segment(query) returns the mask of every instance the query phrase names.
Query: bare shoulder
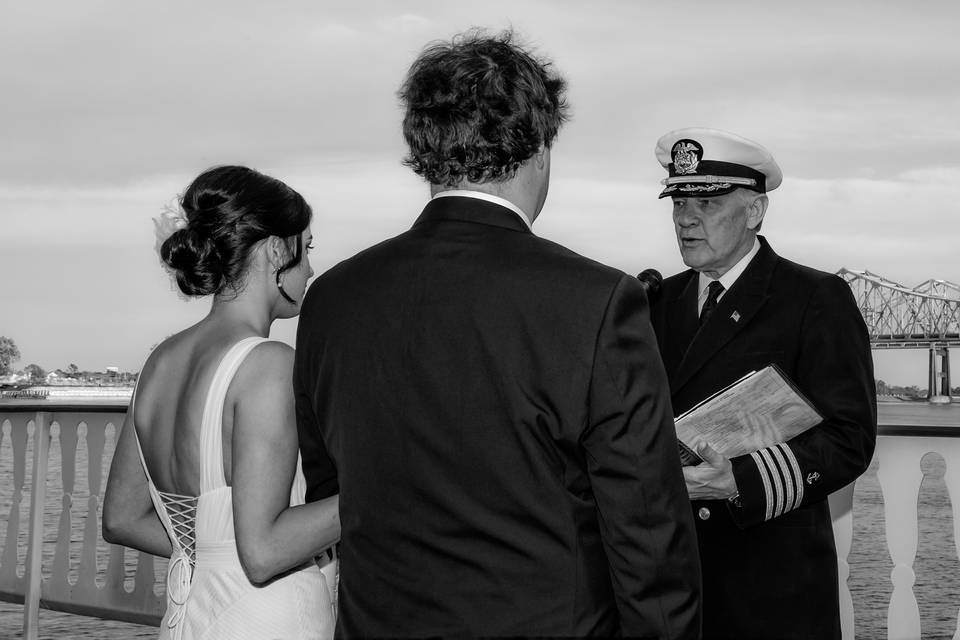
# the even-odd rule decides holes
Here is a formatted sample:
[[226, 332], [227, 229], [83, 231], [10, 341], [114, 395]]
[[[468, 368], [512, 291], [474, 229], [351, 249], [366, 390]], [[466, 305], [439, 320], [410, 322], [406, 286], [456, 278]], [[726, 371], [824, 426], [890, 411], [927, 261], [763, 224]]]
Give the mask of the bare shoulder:
[[168, 337], [153, 347], [142, 367], [140, 377], [141, 384], [148, 383], [156, 376], [163, 379], [165, 383], [174, 375], [181, 377], [186, 370], [195, 368], [195, 364], [191, 357], [199, 351], [198, 344], [197, 332], [195, 327], [190, 327]]
[[253, 348], [239, 368], [235, 377], [233, 385], [239, 393], [239, 397], [257, 396], [265, 392], [273, 393], [278, 389], [285, 390], [289, 388], [292, 394], [292, 375], [295, 349], [284, 343], [270, 340], [259, 344]]
[[[161, 404], [167, 405], [182, 392], [178, 385], [169, 384], [171, 380], [182, 380], [188, 372], [188, 368], [184, 365], [183, 346], [183, 339], [179, 335], [169, 337], [154, 347], [141, 367], [136, 388], [136, 406], [138, 414], [142, 414], [150, 405]], [[138, 420], [138, 424], [146, 428], [149, 424], [150, 420]]]
[[295, 351], [292, 347], [285, 343], [273, 340], [269, 340], [261, 343], [254, 347], [246, 358], [245, 364], [253, 364], [260, 368], [266, 367], [266, 368], [279, 370], [286, 369], [292, 369]]
[[141, 368], [139, 378], [141, 386], [145, 383], [158, 368], [162, 368], [177, 350], [175, 337], [171, 336], [156, 345], [149, 353]]

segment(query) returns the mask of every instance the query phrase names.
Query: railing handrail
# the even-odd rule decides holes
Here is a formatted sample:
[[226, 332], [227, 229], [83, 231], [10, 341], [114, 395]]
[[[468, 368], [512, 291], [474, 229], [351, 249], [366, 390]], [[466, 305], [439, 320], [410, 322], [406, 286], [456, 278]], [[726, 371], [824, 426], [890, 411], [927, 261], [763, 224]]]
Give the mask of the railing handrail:
[[[129, 399], [121, 398], [105, 398], [79, 399], [67, 397], [40, 400], [4, 398], [0, 400], [0, 415], [7, 412], [28, 413], [41, 411], [55, 413], [62, 412], [81, 413], [85, 412], [98, 413], [125, 413], [129, 406]], [[878, 420], [878, 435], [910, 436], [960, 437], [960, 422], [954, 424], [949, 422], [933, 425], [922, 425], [910, 424], [895, 416], [884, 416], [881, 410]], [[915, 403], [890, 403], [896, 406], [925, 405], [923, 400]]]
[[97, 398], [88, 400], [69, 397], [59, 398], [48, 398], [41, 400], [22, 398], [0, 398], [0, 415], [10, 412], [27, 413], [42, 411], [55, 413], [60, 412], [121, 413], [126, 412], [129, 405], [129, 399], [119, 398]]
[[903, 425], [878, 425], [878, 436], [885, 436], [908, 437], [935, 437], [960, 438], [960, 425], [954, 426], [925, 426]]

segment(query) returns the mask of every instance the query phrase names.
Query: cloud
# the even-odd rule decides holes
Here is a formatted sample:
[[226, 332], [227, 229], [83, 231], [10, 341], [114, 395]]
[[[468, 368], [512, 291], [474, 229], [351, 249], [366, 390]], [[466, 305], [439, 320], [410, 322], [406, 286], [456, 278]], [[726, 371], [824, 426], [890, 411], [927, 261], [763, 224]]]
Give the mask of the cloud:
[[956, 185], [960, 185], [960, 167], [937, 166], [912, 169], [900, 173], [900, 179], [906, 182], [917, 183], [920, 185], [952, 191]]
[[311, 37], [324, 44], [339, 44], [353, 42], [360, 36], [360, 31], [340, 23], [328, 23], [319, 26], [310, 32]]
[[[204, 316], [209, 302], [180, 302], [154, 253], [151, 218], [172, 193], [181, 192], [192, 176], [168, 176], [162, 179], [115, 189], [8, 189], [0, 194], [2, 207], [17, 198], [25, 214], [11, 217], [3, 240], [4, 272], [29, 273], [29, 278], [5, 278], [0, 285], [6, 308], [15, 309], [3, 330], [19, 343], [25, 358], [51, 369], [72, 361], [86, 369], [114, 365], [136, 370], [151, 344]], [[865, 268], [911, 286], [932, 277], [958, 281], [953, 234], [928, 232], [942, 222], [940, 202], [960, 198], [960, 183], [953, 172], [933, 168], [907, 172], [898, 180], [817, 180], [789, 178], [772, 195], [764, 232], [780, 255], [828, 271]], [[533, 228], [537, 234], [632, 274], [651, 266], [668, 275], [684, 268], [677, 253], [668, 203], [657, 200], [658, 180], [589, 178], [559, 156], [546, 206]], [[427, 199], [427, 185], [397, 162], [359, 154], [346, 158], [329, 157], [306, 164], [270, 166], [268, 171], [302, 192], [314, 208], [314, 267], [319, 273], [362, 249], [409, 228]], [[276, 322], [273, 337], [293, 342], [296, 320]]]
[[960, 201], [960, 182], [957, 168], [928, 167], [911, 170], [891, 179], [804, 179], [786, 178], [782, 187], [770, 195], [771, 203], [763, 230], [797, 255], [822, 269], [834, 271], [842, 267], [865, 269], [911, 286], [930, 278], [939, 278], [955, 281], [960, 277], [956, 261], [955, 234], [939, 230], [956, 229], [956, 222], [945, 216], [944, 203]]
[[388, 152], [399, 122], [395, 92], [410, 62], [425, 43], [479, 24], [495, 28], [511, 25], [539, 51], [552, 57], [569, 81], [574, 120], [563, 134], [581, 155], [599, 156], [624, 178], [634, 163], [632, 146], [648, 149], [662, 132], [691, 123], [735, 130], [763, 141], [791, 164], [791, 174], [810, 177], [847, 176], [872, 171], [887, 176], [939, 154], [952, 158], [960, 144], [960, 127], [952, 116], [960, 107], [960, 85], [942, 81], [939, 62], [957, 61], [949, 20], [959, 12], [952, 3], [934, 2], [926, 12], [910, 11], [893, 3], [764, 8], [752, 3], [666, 5], [608, 2], [600, 12], [574, 3], [510, 3], [492, 0], [478, 8], [410, 2], [399, 12], [394, 3], [369, 1], [333, 7], [304, 2], [275, 5], [220, 3], [116, 6], [110, 3], [62, 4], [56, 13], [24, 5], [13, 8], [0, 30], [0, 55], [19, 62], [0, 68], [6, 98], [0, 105], [0, 182], [20, 184], [116, 184], [219, 162], [273, 163], [325, 151], [362, 150]]
[[[180, 304], [156, 263], [150, 218], [200, 171], [215, 164], [244, 163], [284, 179], [307, 196], [316, 212], [318, 271], [410, 225], [425, 200], [426, 186], [398, 163], [404, 152], [396, 90], [412, 60], [426, 43], [479, 25], [495, 30], [511, 25], [539, 54], [550, 56], [567, 79], [573, 115], [554, 146], [554, 183], [536, 232], [631, 273], [651, 266], [668, 273], [681, 269], [666, 203], [656, 200], [661, 172], [651, 148], [663, 132], [687, 125], [715, 126], [755, 138], [772, 150], [788, 178], [772, 196], [764, 231], [780, 254], [825, 270], [865, 268], [910, 285], [934, 276], [960, 282], [955, 253], [960, 177], [960, 86], [942, 74], [960, 62], [953, 32], [960, 6], [951, 0], [932, 0], [920, 11], [911, 3], [877, 2], [770, 4], [752, 0], [677, 3], [506, 1], [472, 4], [367, 0], [351, 3], [168, 2], [161, 5], [93, 0], [82, 3], [15, 3], [6, 8], [0, 28], [0, 57], [17, 63], [0, 66], [0, 140], [0, 208], [4, 213], [0, 269], [19, 276], [0, 281], [0, 300], [16, 312], [3, 331], [17, 329], [24, 357], [50, 368], [72, 361], [91, 369], [101, 362], [135, 369], [149, 344], [203, 315], [206, 303]], [[294, 321], [284, 321], [277, 331], [291, 337]]]
[[434, 27], [435, 23], [431, 20], [422, 16], [407, 13], [401, 15], [384, 18], [377, 21], [378, 31], [385, 33], [399, 33], [408, 34], [412, 33], [417, 34]]

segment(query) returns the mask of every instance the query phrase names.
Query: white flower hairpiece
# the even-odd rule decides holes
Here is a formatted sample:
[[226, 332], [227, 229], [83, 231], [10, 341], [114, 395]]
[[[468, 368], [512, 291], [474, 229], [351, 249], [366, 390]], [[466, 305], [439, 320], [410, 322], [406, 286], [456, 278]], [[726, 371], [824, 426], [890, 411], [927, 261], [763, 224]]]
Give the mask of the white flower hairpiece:
[[180, 203], [180, 199], [176, 197], [163, 207], [159, 216], [153, 219], [156, 241], [155, 250], [162, 267], [169, 277], [171, 290], [175, 291], [180, 300], [190, 301], [190, 297], [184, 294], [177, 285], [175, 272], [163, 260], [161, 254], [161, 248], [164, 242], [177, 231], [186, 228], [188, 223], [185, 213]]
[[164, 242], [177, 231], [186, 228], [188, 222], [184, 211], [180, 203], [179, 198], [174, 198], [172, 201], [163, 207], [160, 216], [153, 218], [156, 239], [155, 250], [159, 257], [161, 253], [161, 248]]

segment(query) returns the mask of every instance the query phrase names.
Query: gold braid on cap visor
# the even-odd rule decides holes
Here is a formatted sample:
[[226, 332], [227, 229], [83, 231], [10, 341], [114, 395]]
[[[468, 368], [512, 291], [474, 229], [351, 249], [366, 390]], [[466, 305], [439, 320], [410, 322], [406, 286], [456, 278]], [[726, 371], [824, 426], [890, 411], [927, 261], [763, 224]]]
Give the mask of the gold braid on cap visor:
[[661, 180], [661, 184], [665, 186], [680, 184], [706, 184], [711, 185], [719, 183], [725, 183], [728, 185], [753, 186], [757, 186], [757, 181], [752, 178], [748, 178], [728, 176], [700, 175], [685, 175], [665, 178]]

